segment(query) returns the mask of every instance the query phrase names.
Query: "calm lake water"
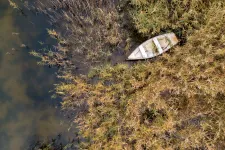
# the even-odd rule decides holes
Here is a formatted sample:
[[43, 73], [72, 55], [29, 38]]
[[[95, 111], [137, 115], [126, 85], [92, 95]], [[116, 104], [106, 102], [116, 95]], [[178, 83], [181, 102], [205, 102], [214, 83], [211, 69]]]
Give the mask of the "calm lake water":
[[[52, 93], [48, 92], [53, 89], [56, 82], [55, 70], [47, 67], [39, 66], [37, 64], [37, 59], [27, 53], [33, 49], [39, 49], [42, 47], [48, 47], [53, 41], [47, 36], [46, 29], [51, 27], [48, 27], [43, 16], [36, 16], [30, 13], [26, 18], [16, 10], [9, 6], [8, 0], [0, 0], [0, 150], [16, 150], [25, 149], [33, 141], [44, 138], [49, 138], [57, 136], [59, 134], [65, 135], [69, 134], [67, 130], [68, 126], [67, 121], [64, 121], [59, 107], [60, 101], [59, 99], [51, 99]], [[29, 48], [21, 48], [21, 44], [26, 44]], [[42, 41], [46, 44], [40, 45], [38, 41]]]

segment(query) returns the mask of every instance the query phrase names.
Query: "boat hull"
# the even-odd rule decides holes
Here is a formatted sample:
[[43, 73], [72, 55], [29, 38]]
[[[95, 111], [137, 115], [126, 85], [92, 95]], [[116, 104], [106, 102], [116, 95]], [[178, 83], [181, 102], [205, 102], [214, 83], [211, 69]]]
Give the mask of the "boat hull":
[[147, 59], [155, 57], [165, 52], [174, 46], [178, 43], [178, 40], [175, 34], [173, 33], [168, 33], [166, 34], [160, 35], [150, 39], [146, 41], [139, 46], [132, 52], [128, 58], [128, 60], [136, 60]]

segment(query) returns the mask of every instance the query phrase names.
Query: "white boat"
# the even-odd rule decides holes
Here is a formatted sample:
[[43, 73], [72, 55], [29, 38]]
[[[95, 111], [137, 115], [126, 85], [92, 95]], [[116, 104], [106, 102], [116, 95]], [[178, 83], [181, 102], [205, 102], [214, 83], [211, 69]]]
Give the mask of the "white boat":
[[178, 43], [178, 40], [175, 34], [173, 33], [169, 33], [161, 35], [155, 37], [148, 40], [143, 43], [132, 52], [128, 58], [128, 60], [136, 60], [152, 58], [161, 54], [165, 52]]

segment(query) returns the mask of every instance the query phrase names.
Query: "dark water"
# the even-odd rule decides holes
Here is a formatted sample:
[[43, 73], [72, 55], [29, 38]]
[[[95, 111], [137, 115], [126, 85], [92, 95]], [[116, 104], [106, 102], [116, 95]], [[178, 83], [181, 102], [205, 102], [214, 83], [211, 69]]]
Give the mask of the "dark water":
[[[39, 66], [37, 64], [37, 59], [27, 53], [33, 49], [39, 49], [42, 47], [46, 47], [54, 42], [47, 35], [46, 28], [50, 28], [45, 21], [44, 16], [36, 16], [29, 13], [27, 18], [20, 14], [19, 11], [10, 7], [7, 0], [0, 0], [0, 150], [18, 150], [23, 149], [31, 142], [39, 139], [55, 137], [59, 134], [68, 135], [68, 130], [67, 132], [68, 125], [64, 119], [64, 121], [59, 109], [60, 99], [51, 99], [52, 93], [48, 92], [53, 89], [53, 84], [56, 84], [55, 70], [47, 67]], [[29, 48], [21, 48], [21, 44], [26, 44]], [[44, 45], [39, 44], [38, 41], [44, 41]]]

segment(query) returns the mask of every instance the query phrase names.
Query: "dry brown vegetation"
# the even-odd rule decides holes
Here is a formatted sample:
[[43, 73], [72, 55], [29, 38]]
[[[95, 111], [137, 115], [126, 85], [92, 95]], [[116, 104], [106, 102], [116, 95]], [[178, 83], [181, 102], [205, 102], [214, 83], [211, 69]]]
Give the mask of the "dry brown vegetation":
[[206, 23], [205, 15], [208, 11], [212, 3], [216, 2], [217, 3], [223, 2], [223, 0], [192, 0], [194, 1], [188, 0], [164, 0], [158, 1], [152, 0], [131, 0], [131, 3], [135, 9], [131, 10], [131, 13], [133, 17], [135, 25], [139, 32], [145, 35], [150, 36], [157, 34], [160, 32], [165, 32], [165, 30], [171, 30], [177, 32], [177, 34], [181, 34], [184, 36], [192, 34], [196, 29], [200, 29], [201, 25]]
[[[164, 31], [175, 30], [180, 30], [187, 40], [186, 44], [175, 48], [150, 62], [150, 61], [137, 62], [133, 67], [126, 64], [119, 64], [115, 66], [109, 65], [96, 67], [90, 71], [88, 75], [75, 76], [69, 72], [65, 72], [60, 77], [66, 81], [56, 86], [56, 92], [64, 98], [62, 104], [63, 109], [76, 111], [77, 115], [75, 120], [79, 125], [80, 133], [82, 137], [86, 139], [80, 146], [81, 149], [149, 149], [182, 149], [205, 149], [203, 150], [225, 149], [225, 86], [225, 75], [224, 71], [225, 57], [225, 5], [223, 1], [217, 0], [192, 0], [178, 1], [180, 0], [162, 1], [132, 0], [129, 5], [134, 8], [130, 13], [133, 15], [134, 22], [138, 31], [143, 34], [155, 34]], [[110, 34], [111, 28], [113, 33], [116, 33], [113, 26], [108, 30], [104, 30], [105, 34]], [[64, 37], [68, 43], [72, 44], [74, 39]], [[87, 29], [86, 36], [91, 36], [89, 32], [93, 29]], [[97, 50], [89, 53], [96, 54]], [[80, 43], [86, 45], [85, 40]], [[96, 24], [90, 27], [96, 28]], [[73, 29], [72, 24], [68, 27]], [[93, 4], [93, 9], [97, 6]], [[97, 40], [93, 43], [101, 42]], [[103, 27], [107, 24], [102, 23]], [[79, 22], [72, 22], [76, 24]]]
[[51, 36], [59, 41], [59, 45], [57, 46], [58, 54], [59, 52], [63, 55], [69, 56], [75, 58], [78, 54], [84, 58], [77, 60], [72, 60], [72, 62], [83, 61], [87, 63], [87, 60], [92, 62], [104, 60], [108, 58], [111, 54], [114, 49], [122, 40], [123, 35], [119, 24], [119, 17], [118, 13], [116, 9], [117, 0], [106, 1], [80, 0], [76, 1], [70, 0], [63, 1], [59, 0], [51, 1], [42, 0], [38, 0], [34, 6], [37, 11], [48, 16], [49, 17], [49, 21], [56, 29], [50, 29], [49, 33]]

